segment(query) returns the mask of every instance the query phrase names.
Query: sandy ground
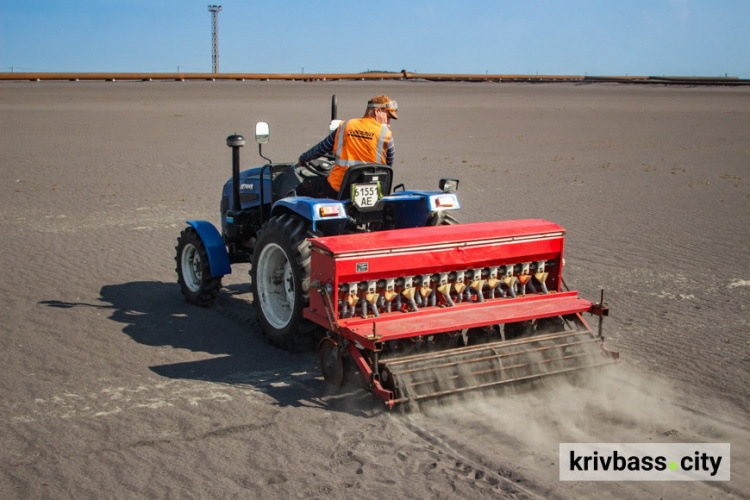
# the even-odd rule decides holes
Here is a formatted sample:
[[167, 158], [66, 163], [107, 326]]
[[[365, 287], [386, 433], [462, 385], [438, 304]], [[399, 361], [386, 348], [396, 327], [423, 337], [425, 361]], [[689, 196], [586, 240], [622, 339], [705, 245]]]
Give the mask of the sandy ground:
[[[553, 85], [401, 82], [5, 82], [0, 85], [0, 302], [0, 497], [5, 498], [111, 497], [380, 498], [750, 498], [750, 313], [750, 89], [557, 84]], [[383, 92], [400, 101], [400, 119], [392, 124], [397, 146], [397, 181], [415, 188], [433, 188], [441, 176], [460, 177], [461, 222], [525, 218], [547, 218], [567, 228], [565, 277], [568, 285], [595, 300], [603, 287], [612, 313], [605, 326], [608, 347], [621, 351], [622, 363], [580, 386], [557, 382], [533, 391], [431, 407], [418, 414], [389, 413], [356, 385], [335, 393], [321, 380], [316, 353], [288, 354], [268, 345], [254, 319], [246, 266], [235, 266], [214, 309], [189, 307], [175, 282], [174, 244], [187, 218], [217, 222], [220, 187], [232, 172], [225, 137], [235, 132], [252, 137], [256, 120], [271, 123], [271, 141], [263, 152], [275, 161], [290, 161], [326, 134], [331, 94], [338, 94], [340, 117], [360, 116], [366, 99]], [[730, 442], [732, 453], [731, 482], [559, 482], [559, 442]], [[253, 144], [243, 150], [243, 166], [261, 165]]]

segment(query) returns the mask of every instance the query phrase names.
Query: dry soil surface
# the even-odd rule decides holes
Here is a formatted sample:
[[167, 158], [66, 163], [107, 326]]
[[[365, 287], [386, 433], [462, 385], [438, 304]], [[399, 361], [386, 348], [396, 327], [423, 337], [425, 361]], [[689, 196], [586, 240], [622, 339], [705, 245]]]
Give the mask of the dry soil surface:
[[[408, 82], [7, 82], [0, 84], [0, 302], [0, 497], [5, 498], [199, 497], [299, 498], [737, 498], [750, 496], [750, 313], [750, 88], [552, 84], [554, 85]], [[603, 287], [612, 312], [605, 325], [606, 345], [621, 352], [622, 364], [592, 375], [589, 384], [551, 383], [533, 390], [431, 406], [418, 413], [389, 412], [356, 385], [334, 392], [322, 381], [316, 353], [289, 354], [269, 346], [255, 320], [246, 265], [236, 265], [213, 309], [188, 306], [176, 285], [174, 244], [187, 219], [204, 219], [217, 224], [220, 189], [231, 173], [231, 155], [224, 138], [236, 132], [252, 137], [256, 120], [271, 123], [271, 141], [262, 151], [274, 161], [291, 161], [326, 134], [332, 93], [338, 95], [340, 117], [359, 117], [367, 99], [382, 92], [400, 101], [399, 120], [392, 123], [397, 149], [396, 180], [414, 188], [434, 188], [440, 177], [459, 177], [462, 223], [505, 219], [544, 218], [567, 228], [565, 281], [585, 297], [596, 300]], [[563, 442], [729, 442], [732, 448], [731, 482], [559, 482], [558, 447]], [[243, 168], [263, 164], [252, 142], [243, 151]]]

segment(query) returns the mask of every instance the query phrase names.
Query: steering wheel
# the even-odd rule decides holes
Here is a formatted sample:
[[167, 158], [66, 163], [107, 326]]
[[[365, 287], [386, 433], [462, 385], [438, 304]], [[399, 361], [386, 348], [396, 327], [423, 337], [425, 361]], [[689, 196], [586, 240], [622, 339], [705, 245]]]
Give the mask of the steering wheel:
[[302, 167], [314, 174], [321, 177], [326, 177], [328, 176], [333, 165], [331, 163], [324, 160], [312, 160], [303, 165]]

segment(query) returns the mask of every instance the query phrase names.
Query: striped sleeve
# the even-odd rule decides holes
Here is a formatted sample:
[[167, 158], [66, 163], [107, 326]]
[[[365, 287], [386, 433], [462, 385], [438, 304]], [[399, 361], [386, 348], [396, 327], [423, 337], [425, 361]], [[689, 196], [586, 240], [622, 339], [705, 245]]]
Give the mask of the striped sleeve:
[[306, 163], [314, 159], [319, 158], [328, 154], [333, 154], [333, 151], [335, 140], [336, 131], [334, 131], [323, 140], [301, 155], [300, 155], [299, 159], [302, 163]]
[[393, 136], [392, 134], [386, 149], [386, 165], [393, 166], [395, 159], [395, 149]]

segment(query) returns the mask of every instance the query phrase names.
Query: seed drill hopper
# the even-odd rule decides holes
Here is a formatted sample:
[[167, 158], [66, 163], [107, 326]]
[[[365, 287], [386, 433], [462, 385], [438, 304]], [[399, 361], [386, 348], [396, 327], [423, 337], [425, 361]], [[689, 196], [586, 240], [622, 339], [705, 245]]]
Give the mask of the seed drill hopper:
[[[609, 313], [603, 301], [593, 303], [578, 296], [576, 291], [564, 290], [562, 276], [564, 228], [544, 220], [507, 221], [405, 229], [309, 239], [312, 246], [310, 303], [303, 315], [330, 332], [320, 343], [320, 360], [325, 379], [333, 384], [342, 385], [352, 364], [365, 376], [371, 390], [389, 406], [531, 380], [617, 362], [619, 355], [602, 346], [601, 319]], [[600, 319], [597, 333], [591, 330], [582, 313], [588, 313]]]

